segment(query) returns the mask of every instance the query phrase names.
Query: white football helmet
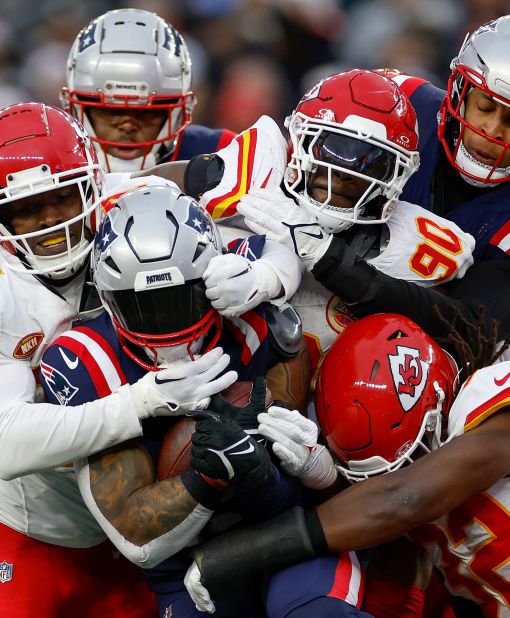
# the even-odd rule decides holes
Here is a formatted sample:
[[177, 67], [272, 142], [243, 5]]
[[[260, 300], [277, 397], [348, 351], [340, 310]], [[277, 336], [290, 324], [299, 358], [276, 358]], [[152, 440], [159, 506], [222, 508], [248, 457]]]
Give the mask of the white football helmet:
[[[493, 98], [495, 102], [510, 108], [510, 67], [507, 60], [510, 43], [510, 15], [506, 15], [481, 26], [471, 34], [467, 35], [458, 55], [451, 62], [452, 72], [449, 79], [447, 92], [438, 115], [439, 136], [451, 165], [460, 172], [468, 183], [481, 187], [489, 187], [510, 180], [510, 167], [501, 167], [499, 164], [510, 147], [509, 143], [490, 136], [465, 120], [466, 97], [475, 86]], [[469, 154], [464, 146], [463, 139], [466, 127], [485, 140], [487, 152], [494, 150], [494, 144], [501, 148], [501, 152], [494, 164], [484, 164]]]
[[97, 232], [93, 256], [94, 279], [101, 301], [111, 316], [124, 351], [138, 364], [146, 369], [156, 370], [158, 364], [192, 356], [205, 343], [205, 351], [212, 348], [218, 340], [221, 328], [221, 319], [206, 297], [202, 276], [211, 258], [222, 253], [221, 237], [211, 217], [191, 198], [183, 194], [177, 187], [151, 186], [125, 193], [105, 216]]
[[[96, 147], [100, 161], [107, 171], [124, 172], [148, 168], [154, 165], [157, 157], [176, 150], [182, 137], [182, 131], [191, 121], [191, 116], [195, 103], [195, 96], [191, 89], [191, 59], [184, 39], [176, 29], [154, 13], [136, 9], [112, 10], [94, 20], [78, 34], [70, 51], [67, 64], [67, 86], [62, 89], [62, 103], [64, 108], [75, 116], [83, 123]], [[106, 141], [97, 136], [86, 112], [92, 108], [166, 111], [168, 117], [157, 137], [151, 141], [131, 143]], [[137, 159], [125, 160], [106, 153], [107, 146], [140, 148], [145, 146], [145, 154]]]

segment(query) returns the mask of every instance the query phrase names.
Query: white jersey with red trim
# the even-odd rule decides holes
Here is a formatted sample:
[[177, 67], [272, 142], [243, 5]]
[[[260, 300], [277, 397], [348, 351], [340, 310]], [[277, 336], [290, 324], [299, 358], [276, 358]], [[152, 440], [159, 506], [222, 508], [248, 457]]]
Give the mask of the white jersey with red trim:
[[[367, 261], [377, 269], [395, 278], [410, 281], [423, 286], [432, 286], [463, 276], [473, 261], [472, 254], [475, 242], [472, 236], [464, 232], [455, 224], [416, 205], [405, 202], [398, 202], [394, 212], [386, 224], [389, 231], [389, 240], [379, 255]], [[297, 293], [292, 297], [291, 302], [301, 317], [304, 331], [308, 336], [308, 340], [316, 349], [325, 350], [353, 319], [347, 307], [339, 297], [332, 294], [310, 274], [305, 273]]]
[[[62, 407], [37, 401], [37, 383], [35, 375], [42, 355], [52, 341], [71, 326], [78, 314], [85, 274], [78, 277], [65, 288], [51, 288], [31, 274], [8, 269], [9, 262], [19, 267], [19, 259], [0, 247], [0, 379], [2, 386], [0, 405], [0, 522], [16, 530], [43, 541], [74, 547], [93, 546], [105, 538], [94, 519], [76, 504], [82, 502], [71, 468], [58, 466], [118, 442], [140, 435], [140, 423], [129, 394], [120, 394], [115, 402], [99, 401], [73, 408], [72, 412]], [[108, 174], [106, 178], [105, 196], [117, 196], [122, 192], [151, 184], [174, 184], [157, 177], [130, 179], [130, 174]], [[32, 474], [36, 469], [45, 471]]]
[[[469, 598], [481, 605], [484, 615], [491, 618], [510, 617], [510, 478], [506, 477], [498, 481], [486, 491], [474, 496], [452, 511], [434, 522], [418, 529], [411, 536], [426, 548], [435, 564], [444, 574], [447, 587], [454, 594]], [[466, 381], [450, 409], [448, 421], [448, 441], [477, 427], [488, 418], [510, 404], [510, 362], [496, 364], [479, 370]]]

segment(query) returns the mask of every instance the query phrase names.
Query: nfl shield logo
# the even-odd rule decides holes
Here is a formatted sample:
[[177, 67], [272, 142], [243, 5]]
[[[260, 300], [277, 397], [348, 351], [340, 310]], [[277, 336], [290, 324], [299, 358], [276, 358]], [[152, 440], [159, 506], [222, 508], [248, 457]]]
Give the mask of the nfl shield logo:
[[13, 572], [13, 564], [8, 563], [4, 561], [4, 562], [0, 563], [0, 583], [4, 584], [12, 580]]

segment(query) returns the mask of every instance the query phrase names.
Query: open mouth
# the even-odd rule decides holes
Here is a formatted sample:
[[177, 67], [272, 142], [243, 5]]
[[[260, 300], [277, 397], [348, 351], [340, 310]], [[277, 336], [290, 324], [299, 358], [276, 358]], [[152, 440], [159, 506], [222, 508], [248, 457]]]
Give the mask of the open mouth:
[[129, 160], [137, 158], [143, 156], [144, 152], [144, 148], [112, 146], [108, 148], [108, 153], [113, 156], [120, 159]]

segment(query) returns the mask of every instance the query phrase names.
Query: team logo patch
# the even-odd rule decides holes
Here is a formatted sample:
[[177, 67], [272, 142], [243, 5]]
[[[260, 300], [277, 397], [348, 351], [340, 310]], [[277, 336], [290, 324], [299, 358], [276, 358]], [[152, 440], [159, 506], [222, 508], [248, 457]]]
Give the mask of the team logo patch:
[[97, 21], [95, 21], [92, 23], [80, 33], [78, 43], [78, 50], [80, 53], [92, 45], [96, 42], [95, 37], [95, 33]]
[[343, 332], [354, 320], [353, 316], [348, 310], [344, 302], [337, 296], [333, 295], [330, 299], [326, 307], [326, 319], [328, 324], [333, 331], [337, 333]]
[[335, 122], [336, 118], [334, 112], [331, 110], [326, 108], [322, 108], [315, 116], [327, 122]]
[[66, 376], [53, 367], [45, 363], [41, 363], [41, 373], [50, 389], [61, 405], [68, 405], [71, 400], [78, 391], [80, 389], [70, 383]]
[[13, 574], [13, 564], [4, 561], [0, 563], [0, 583], [4, 584], [12, 580]]
[[34, 354], [42, 342], [44, 338], [44, 334], [41, 332], [35, 332], [27, 335], [20, 340], [16, 346], [13, 352], [13, 358], [25, 360], [31, 358]]
[[405, 412], [411, 410], [422, 394], [428, 380], [429, 364], [421, 359], [419, 355], [419, 350], [403, 346], [397, 346], [395, 355], [388, 354], [394, 385], [401, 405]]
[[188, 218], [185, 224], [193, 229], [200, 234], [205, 236], [217, 249], [219, 249], [216, 236], [213, 230], [213, 225], [212, 220], [208, 214], [196, 203], [193, 203], [189, 205]]

